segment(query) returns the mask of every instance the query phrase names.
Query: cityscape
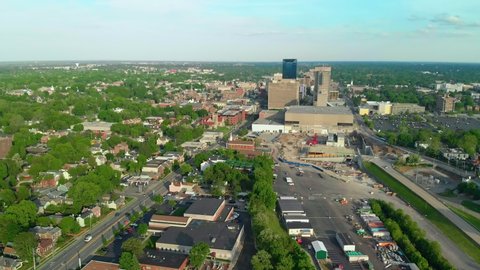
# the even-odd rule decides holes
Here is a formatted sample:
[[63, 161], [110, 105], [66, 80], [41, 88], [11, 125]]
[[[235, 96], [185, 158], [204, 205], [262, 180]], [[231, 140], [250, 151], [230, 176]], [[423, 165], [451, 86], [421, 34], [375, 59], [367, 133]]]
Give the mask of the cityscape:
[[308, 0], [231, 3], [216, 1], [84, 1], [49, 1], [0, 4], [7, 20], [22, 13], [27, 19], [0, 31], [5, 38], [0, 55], [0, 270], [316, 270], [359, 270], [366, 269], [409, 270], [480, 269], [480, 58], [478, 54], [480, 23], [475, 15], [480, 5], [472, 1], [439, 5], [427, 0], [387, 3], [375, 0], [345, 6], [344, 2], [318, 4]]

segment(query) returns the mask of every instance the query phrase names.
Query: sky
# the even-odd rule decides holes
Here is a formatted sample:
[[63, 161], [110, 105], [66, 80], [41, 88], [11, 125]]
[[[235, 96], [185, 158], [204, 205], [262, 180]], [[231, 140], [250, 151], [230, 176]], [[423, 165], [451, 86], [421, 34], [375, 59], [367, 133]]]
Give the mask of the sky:
[[393, 61], [480, 62], [480, 0], [252, 0], [0, 0], [0, 61], [85, 60], [197, 61], [280, 61], [284, 58], [296, 58], [300, 61]]

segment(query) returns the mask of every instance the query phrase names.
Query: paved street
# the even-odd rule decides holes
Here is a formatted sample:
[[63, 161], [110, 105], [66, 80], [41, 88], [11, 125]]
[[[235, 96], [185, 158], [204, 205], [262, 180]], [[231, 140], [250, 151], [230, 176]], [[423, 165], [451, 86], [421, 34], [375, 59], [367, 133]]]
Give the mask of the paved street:
[[[113, 213], [106, 217], [90, 231], [94, 239], [87, 243], [85, 243], [83, 239], [86, 232], [79, 236], [75, 241], [66, 248], [52, 257], [49, 261], [48, 261], [37, 268], [41, 270], [70, 269], [77, 269], [81, 260], [82, 265], [86, 264], [97, 250], [103, 246], [103, 239], [109, 239], [113, 237], [113, 231], [117, 228], [117, 224], [124, 224], [122, 223], [128, 219], [125, 216], [126, 213], [131, 213], [134, 211], [140, 211], [142, 206], [149, 207], [154, 204], [150, 197], [139, 194], [131, 193], [130, 196], [134, 196], [134, 201], [129, 204], [125, 207]], [[165, 181], [169, 181], [179, 176], [173, 172], [163, 180], [159, 181], [153, 181], [147, 188], [145, 194], [151, 195], [153, 190], [157, 194], [165, 194], [167, 191], [164, 186]]]

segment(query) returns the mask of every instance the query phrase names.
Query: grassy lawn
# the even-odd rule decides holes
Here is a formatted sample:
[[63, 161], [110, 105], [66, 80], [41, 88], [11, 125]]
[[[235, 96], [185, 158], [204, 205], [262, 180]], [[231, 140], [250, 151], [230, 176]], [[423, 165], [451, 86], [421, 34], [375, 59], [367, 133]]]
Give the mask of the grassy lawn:
[[285, 235], [286, 233], [286, 232], [282, 227], [276, 214], [274, 211], [268, 211], [264, 214], [269, 218], [266, 220], [270, 220], [269, 227], [272, 231], [280, 235]]
[[455, 197], [457, 196], [452, 189], [446, 188], [444, 192], [437, 193], [440, 195], [444, 197]]
[[389, 187], [393, 191], [397, 193], [397, 196], [401, 198], [408, 203], [424, 216], [438, 228], [448, 237], [464, 252], [474, 259], [478, 263], [480, 263], [480, 250], [477, 244], [466, 235], [449, 220], [434, 208], [427, 203], [420, 197], [395, 179], [375, 164], [368, 162], [364, 162], [365, 167], [369, 173], [373, 176], [380, 182]]
[[470, 224], [474, 227], [479, 231], [480, 231], [480, 219], [479, 219], [464, 211], [460, 209], [453, 207], [448, 207], [459, 216], [461, 217]]
[[478, 204], [472, 201], [468, 200], [465, 200], [461, 202], [462, 205], [467, 208], [473, 211], [480, 213], [480, 204]]

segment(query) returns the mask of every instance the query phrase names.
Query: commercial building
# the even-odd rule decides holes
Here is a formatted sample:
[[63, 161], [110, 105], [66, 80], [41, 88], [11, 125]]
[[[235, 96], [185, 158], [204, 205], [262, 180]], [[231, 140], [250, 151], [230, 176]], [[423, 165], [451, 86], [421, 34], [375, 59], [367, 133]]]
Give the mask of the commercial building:
[[287, 233], [291, 236], [311, 237], [314, 233], [313, 228], [304, 210], [302, 205], [299, 200], [295, 197], [280, 197], [278, 201], [278, 205], [277, 210], [281, 214], [283, 222], [287, 230]]
[[97, 121], [95, 122], [83, 122], [82, 124], [84, 128], [84, 130], [89, 130], [93, 132], [94, 134], [101, 135], [104, 137], [105, 137], [111, 133], [111, 131], [110, 129], [113, 123], [105, 122], [101, 121]]
[[222, 110], [218, 111], [217, 122], [222, 123], [230, 125], [235, 125], [244, 121], [245, 121], [246, 117], [246, 111], [239, 106], [234, 105], [230, 105], [223, 108]]
[[392, 105], [391, 114], [394, 115], [406, 113], [424, 113], [425, 111], [425, 107], [414, 103], [392, 103]]
[[456, 93], [457, 92], [462, 92], [464, 89], [464, 84], [462, 83], [450, 84], [452, 83], [437, 83], [435, 87], [437, 91], [443, 91]]
[[395, 115], [405, 113], [425, 113], [425, 107], [417, 104], [411, 103], [391, 103], [388, 101], [367, 101], [365, 104], [359, 107], [359, 115], [369, 115], [373, 114], [382, 115]]
[[263, 132], [280, 133], [284, 133], [285, 131], [285, 125], [282, 123], [274, 120], [264, 119], [266, 118], [260, 119], [262, 118], [258, 119], [252, 123], [252, 131], [255, 132]]
[[[158, 250], [148, 250], [140, 257], [138, 259], [140, 265], [140, 269], [145, 270], [182, 270], [186, 269], [188, 262], [188, 255]], [[117, 270], [121, 269], [119, 265], [119, 258], [114, 258], [98, 256], [94, 256], [90, 262], [81, 269], [84, 270]]]
[[211, 221], [216, 221], [220, 216], [225, 207], [226, 203], [224, 199], [208, 198], [199, 198], [198, 200], [194, 201], [194, 203], [185, 211], [184, 216], [186, 217], [190, 217], [193, 219]]
[[187, 228], [172, 227], [166, 230], [156, 242], [156, 248], [160, 250], [177, 252], [179, 253], [188, 254], [194, 244], [202, 242], [208, 244], [210, 248], [210, 252], [214, 254], [216, 258], [224, 260], [232, 260], [239, 253], [241, 244], [243, 242], [244, 234], [244, 228], [242, 225], [220, 222], [209, 222], [201, 220], [193, 220]]
[[187, 227], [190, 223], [193, 220], [189, 217], [172, 216], [166, 215], [158, 215], [154, 214], [150, 219], [149, 223], [148, 224], [148, 231], [152, 232], [154, 234], [159, 233], [170, 227]]
[[327, 106], [329, 95], [331, 75], [331, 67], [327, 66], [323, 66], [321, 67], [316, 67], [312, 70], [314, 81], [314, 90], [316, 93], [315, 106], [320, 107]]
[[296, 79], [297, 77], [297, 59], [283, 59], [283, 63], [282, 76], [283, 79]]
[[292, 131], [320, 133], [327, 133], [330, 131], [335, 132], [340, 131], [344, 132], [353, 130], [353, 115], [347, 107], [338, 106], [340, 107], [326, 107], [304, 106], [290, 106], [285, 113], [285, 131]]
[[319, 161], [340, 162], [349, 161], [353, 159], [355, 155], [355, 151], [353, 149], [341, 147], [332, 146], [324, 145], [313, 145], [308, 148], [306, 156], [301, 158], [302, 160], [313, 161]]
[[268, 110], [277, 109], [283, 109], [288, 106], [297, 105], [299, 104], [299, 94], [300, 84], [298, 80], [292, 79], [283, 79], [279, 80], [274, 80], [267, 82], [268, 100]]
[[437, 112], [444, 113], [453, 112], [455, 108], [455, 103], [456, 99], [453, 97], [449, 97], [447, 93], [446, 95], [442, 96], [437, 96], [436, 105]]

